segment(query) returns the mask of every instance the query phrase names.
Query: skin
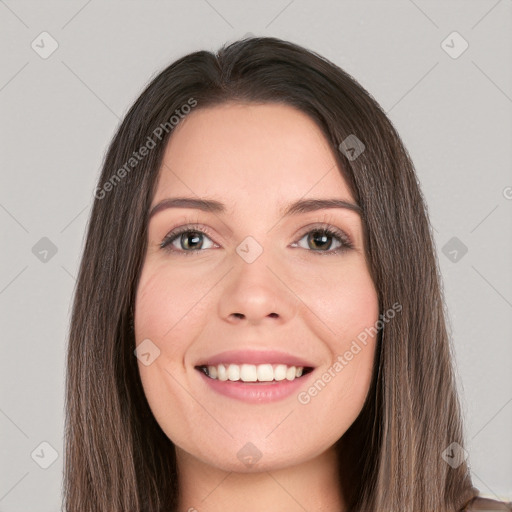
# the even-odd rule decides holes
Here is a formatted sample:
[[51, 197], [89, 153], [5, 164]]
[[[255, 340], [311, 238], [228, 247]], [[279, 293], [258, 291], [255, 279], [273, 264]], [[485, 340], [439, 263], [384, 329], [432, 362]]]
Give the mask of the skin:
[[[295, 200], [335, 198], [355, 202], [339, 170], [331, 148], [316, 124], [304, 113], [286, 105], [228, 103], [220, 106], [194, 110], [175, 128], [166, 149], [152, 206], [167, 198], [181, 196], [215, 199], [227, 205], [225, 215], [186, 208], [165, 208], [151, 217], [148, 228], [148, 247], [137, 292], [135, 312], [136, 345], [149, 338], [161, 353], [148, 367], [137, 360], [144, 391], [155, 418], [176, 447], [179, 475], [179, 511], [299, 511], [308, 510], [343, 511], [347, 509], [339, 488], [339, 469], [333, 446], [359, 415], [370, 386], [376, 336], [369, 337], [366, 344], [306, 405], [298, 401], [297, 394], [269, 404], [251, 404], [220, 395], [206, 386], [193, 363], [222, 351], [241, 348], [278, 349], [313, 361], [316, 375], [301, 391], [306, 390], [346, 352], [359, 334], [376, 323], [379, 314], [377, 293], [365, 260], [362, 222], [358, 212], [340, 208], [324, 209], [283, 218], [279, 211]], [[176, 252], [167, 251], [159, 246], [170, 231], [186, 224], [199, 224], [211, 230], [191, 245], [200, 251], [193, 254], [179, 235], [172, 245]], [[306, 235], [326, 222], [345, 232], [355, 247], [338, 254], [331, 254], [341, 244], [331, 236], [322, 246]], [[248, 236], [252, 236], [264, 251], [252, 264], [240, 257], [235, 249]], [[236, 455], [250, 441], [263, 456], [249, 468]]]

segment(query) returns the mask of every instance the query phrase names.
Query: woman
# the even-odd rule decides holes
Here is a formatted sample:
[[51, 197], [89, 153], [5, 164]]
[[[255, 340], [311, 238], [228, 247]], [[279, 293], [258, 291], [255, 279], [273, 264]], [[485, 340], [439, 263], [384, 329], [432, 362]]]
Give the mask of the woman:
[[378, 104], [355, 80], [327, 60], [294, 44], [273, 38], [250, 38], [223, 47], [216, 56], [202, 50], [179, 59], [154, 78], [129, 111], [110, 145], [96, 191], [74, 301], [68, 353], [65, 485], [66, 510], [89, 511], [205, 511], [230, 510], [423, 511], [512, 510], [508, 505], [478, 497], [466, 464], [461, 414], [454, 381], [437, 266], [425, 205], [408, 152]]

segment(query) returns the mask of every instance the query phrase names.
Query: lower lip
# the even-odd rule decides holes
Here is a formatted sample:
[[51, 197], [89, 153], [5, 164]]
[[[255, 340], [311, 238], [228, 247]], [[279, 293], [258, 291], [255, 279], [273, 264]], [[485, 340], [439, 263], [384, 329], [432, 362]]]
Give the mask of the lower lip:
[[196, 370], [208, 386], [216, 392], [225, 396], [246, 402], [259, 404], [272, 402], [284, 399], [297, 392], [309, 379], [313, 372], [311, 372], [299, 378], [292, 380], [274, 381], [267, 383], [246, 383], [239, 381], [222, 381], [208, 377], [200, 370]]

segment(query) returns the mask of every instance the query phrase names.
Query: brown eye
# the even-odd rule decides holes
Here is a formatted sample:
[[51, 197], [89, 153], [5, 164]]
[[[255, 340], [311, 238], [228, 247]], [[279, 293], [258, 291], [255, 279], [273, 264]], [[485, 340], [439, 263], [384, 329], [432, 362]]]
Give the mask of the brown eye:
[[[306, 239], [306, 247], [300, 246], [313, 252], [329, 254], [337, 254], [347, 250], [353, 248], [353, 245], [346, 234], [334, 227], [325, 227], [311, 230], [304, 235], [299, 241]], [[333, 242], [336, 245], [333, 249]]]
[[312, 231], [307, 236], [307, 240], [309, 244], [311, 244], [313, 250], [320, 250], [324, 249], [326, 250], [330, 249], [332, 245], [332, 240], [333, 236], [323, 231]]
[[205, 236], [201, 233], [189, 231], [191, 232], [182, 233], [179, 237], [180, 243], [182, 248], [196, 250], [201, 248], [202, 242], [202, 237]]
[[205, 232], [198, 228], [192, 229], [186, 226], [185, 227], [171, 232], [166, 236], [160, 245], [161, 248], [172, 252], [178, 252], [186, 254], [192, 254], [201, 250], [210, 248], [213, 244], [205, 246], [204, 238], [209, 239]]

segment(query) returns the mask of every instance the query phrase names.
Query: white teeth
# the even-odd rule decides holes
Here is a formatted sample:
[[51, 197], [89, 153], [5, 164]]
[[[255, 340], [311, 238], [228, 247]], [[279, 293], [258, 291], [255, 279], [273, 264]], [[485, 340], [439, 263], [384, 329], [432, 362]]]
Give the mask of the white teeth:
[[246, 364], [242, 364], [241, 366], [240, 375], [240, 379], [244, 381], [245, 382], [256, 382], [258, 379], [257, 370], [255, 365]]
[[229, 381], [236, 381], [240, 379], [240, 368], [238, 365], [230, 364], [227, 371]]
[[285, 379], [286, 378], [286, 374], [287, 366], [283, 364], [278, 364], [280, 365], [277, 365], [274, 371], [274, 378], [276, 381], [280, 381]]
[[256, 371], [257, 369], [257, 377], [258, 381], [270, 382], [270, 381], [274, 380], [274, 373], [272, 365], [268, 364], [262, 364], [257, 366]]
[[228, 379], [228, 377], [226, 369], [224, 365], [221, 364], [217, 366], [217, 371], [218, 375], [217, 378], [221, 381], [227, 381]]
[[288, 380], [291, 381], [303, 375], [304, 367], [288, 366], [284, 364], [279, 364], [275, 365], [269, 364], [262, 364], [258, 365], [246, 364], [238, 365], [236, 364], [220, 365], [210, 365], [206, 367], [210, 378], [222, 381], [265, 382]]

